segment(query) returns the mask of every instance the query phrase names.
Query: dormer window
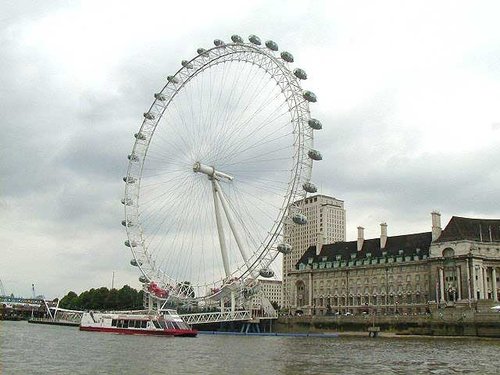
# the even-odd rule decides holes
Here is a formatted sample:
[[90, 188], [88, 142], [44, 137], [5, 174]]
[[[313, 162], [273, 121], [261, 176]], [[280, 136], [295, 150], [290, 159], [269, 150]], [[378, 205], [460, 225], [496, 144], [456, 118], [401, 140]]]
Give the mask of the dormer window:
[[356, 255], [357, 254], [353, 253], [351, 255], [351, 259], [355, 259]]
[[400, 249], [399, 251], [399, 255], [402, 255], [403, 254], [403, 250]]
[[366, 255], [367, 258], [371, 258], [371, 253], [367, 252]]

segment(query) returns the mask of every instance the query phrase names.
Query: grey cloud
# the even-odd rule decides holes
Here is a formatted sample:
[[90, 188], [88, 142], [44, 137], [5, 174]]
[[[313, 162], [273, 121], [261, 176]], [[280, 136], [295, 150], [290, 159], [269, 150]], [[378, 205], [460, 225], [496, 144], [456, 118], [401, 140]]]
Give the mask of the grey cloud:
[[[127, 168], [127, 158], [142, 120], [142, 115], [153, 102], [153, 94], [163, 87], [166, 76], [179, 69], [181, 60], [194, 57], [197, 47], [210, 47], [214, 38], [228, 40], [234, 32], [245, 38], [251, 33], [276, 41], [281, 48], [293, 52], [298, 66], [304, 67], [311, 77], [303, 86], [314, 90], [315, 79], [327, 82], [337, 73], [335, 62], [340, 46], [363, 49], [363, 44], [345, 39], [351, 31], [335, 19], [336, 14], [325, 13], [322, 4], [297, 5], [261, 3], [241, 17], [219, 17], [214, 9], [210, 14], [210, 22], [193, 24], [186, 18], [184, 30], [168, 30], [161, 24], [151, 38], [115, 41], [128, 46], [105, 77], [90, 77], [96, 82], [83, 83], [65, 73], [61, 62], [51, 60], [42, 46], [23, 46], [18, 38], [36, 22], [49, 14], [79, 7], [66, 2], [15, 1], [2, 3], [0, 15], [0, 84], [1, 129], [0, 168], [0, 233], [10, 257], [0, 265], [0, 278], [18, 293], [29, 287], [33, 279], [48, 296], [66, 293], [66, 288], [78, 291], [109, 283], [113, 269], [117, 272], [116, 282], [127, 282], [138, 288], [137, 271], [129, 266], [130, 253], [123, 243], [125, 232], [122, 226], [123, 208], [119, 201], [124, 189], [122, 178]], [[350, 112], [340, 112], [334, 102], [328, 103], [319, 94], [319, 103], [312, 108], [312, 114], [323, 122], [325, 129], [317, 133], [316, 144], [324, 156], [324, 161], [315, 164], [313, 179], [324, 192], [345, 200], [349, 225], [367, 225], [376, 235], [378, 222], [388, 220], [390, 233], [430, 228], [429, 211], [439, 209], [444, 214], [499, 215], [498, 207], [491, 203], [500, 201], [498, 168], [500, 157], [496, 147], [489, 146], [473, 153], [422, 153], [422, 130], [399, 123], [395, 116], [398, 94], [397, 82], [390, 82], [367, 102], [360, 102]], [[462, 68], [484, 74], [492, 85], [498, 83], [498, 34], [490, 34], [492, 45], [475, 47], [465, 51]], [[370, 56], [385, 67], [412, 61], [399, 56], [373, 55], [374, 50], [354, 51], [353, 56]], [[332, 90], [338, 97], [344, 88], [328, 84], [324, 90]], [[492, 118], [491, 128], [495, 135], [500, 128], [499, 118]], [[361, 27], [354, 36], [360, 41], [369, 36]], [[350, 55], [344, 55], [340, 67], [348, 66]], [[352, 62], [358, 70], [366, 64], [358, 59]], [[351, 84], [363, 91], [363, 79]], [[417, 57], [420, 46], [408, 46]], [[340, 14], [349, 14], [350, 10], [339, 9]], [[139, 24], [130, 24], [129, 28], [140, 28]], [[412, 34], [413, 40], [419, 40], [418, 34]], [[475, 22], [482, 21], [476, 13]], [[497, 25], [490, 22], [493, 32]], [[169, 12], [176, 12], [175, 5]]]

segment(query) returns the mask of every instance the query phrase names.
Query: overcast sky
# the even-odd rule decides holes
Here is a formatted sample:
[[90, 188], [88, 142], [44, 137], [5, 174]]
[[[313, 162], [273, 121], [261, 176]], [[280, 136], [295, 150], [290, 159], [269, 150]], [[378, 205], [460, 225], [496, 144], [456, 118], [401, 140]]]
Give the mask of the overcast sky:
[[7, 292], [29, 297], [32, 282], [37, 292], [50, 298], [105, 285], [110, 287], [113, 270], [116, 288], [126, 283], [138, 289], [137, 270], [129, 266], [130, 254], [122, 244], [127, 235], [120, 223], [123, 218], [122, 195], [127, 158], [144, 113], [152, 101], [152, 95], [165, 84], [164, 78], [178, 69], [180, 60], [194, 58], [197, 47], [210, 47], [214, 38], [227, 40], [235, 33], [245, 37], [254, 33], [265, 40], [274, 39], [282, 49], [292, 52], [296, 61], [310, 76], [302, 86], [315, 92], [319, 102], [310, 106], [313, 114], [323, 122], [324, 130], [316, 133], [315, 143], [325, 159], [314, 166], [313, 179], [323, 192], [344, 200], [347, 213], [347, 240], [355, 240], [357, 225], [364, 225], [366, 238], [378, 237], [380, 222], [387, 222], [389, 235], [430, 231], [432, 209], [442, 212], [443, 228], [452, 215], [500, 219], [500, 34], [498, 1], [210, 1], [31, 1], [5, 0], [0, 3], [0, 235], [1, 242], [0, 277]]

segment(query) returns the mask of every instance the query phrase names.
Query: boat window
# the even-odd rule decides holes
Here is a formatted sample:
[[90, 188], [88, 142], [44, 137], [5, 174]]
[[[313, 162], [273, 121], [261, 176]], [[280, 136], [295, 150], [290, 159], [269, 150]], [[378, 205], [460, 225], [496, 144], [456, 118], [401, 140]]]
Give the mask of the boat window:
[[154, 320], [152, 321], [155, 327], [159, 329], [160, 327], [159, 323], [157, 323], [159, 322]]
[[166, 324], [168, 329], [173, 329], [174, 327], [172, 323], [173, 322], [167, 321]]
[[141, 321], [137, 320], [134, 322], [134, 327], [136, 328], [140, 328], [141, 326]]
[[141, 328], [147, 328], [147, 321], [141, 321]]
[[175, 329], [179, 329], [179, 327], [176, 322], [171, 322], [173, 326]]
[[158, 321], [158, 322], [163, 330], [164, 328], [165, 330], [166, 326], [165, 321]]
[[128, 320], [124, 320], [123, 323], [123, 328], [128, 328], [129, 326], [129, 322]]
[[118, 328], [122, 328], [123, 326], [123, 320], [118, 320], [117, 325]]
[[116, 319], [112, 319], [112, 326], [116, 327], [117, 325], [117, 320]]

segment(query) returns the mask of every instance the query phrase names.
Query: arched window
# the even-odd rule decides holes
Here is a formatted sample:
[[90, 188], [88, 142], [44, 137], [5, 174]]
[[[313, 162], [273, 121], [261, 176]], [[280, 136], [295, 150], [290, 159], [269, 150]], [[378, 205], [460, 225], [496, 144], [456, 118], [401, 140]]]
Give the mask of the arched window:
[[455, 252], [454, 249], [448, 247], [443, 250], [442, 255], [445, 258], [451, 258], [455, 256]]
[[303, 281], [301, 280], [300, 280], [296, 282], [297, 298], [296, 304], [299, 308], [299, 306], [304, 306], [305, 304], [305, 285]]

